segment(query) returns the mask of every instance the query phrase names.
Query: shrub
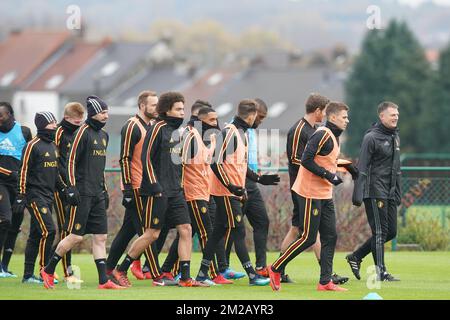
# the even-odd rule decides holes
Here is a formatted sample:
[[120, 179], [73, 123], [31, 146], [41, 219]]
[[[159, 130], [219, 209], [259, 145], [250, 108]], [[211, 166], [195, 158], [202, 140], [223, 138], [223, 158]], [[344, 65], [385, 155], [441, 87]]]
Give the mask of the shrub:
[[407, 218], [405, 227], [400, 227], [399, 229], [397, 241], [402, 244], [419, 244], [423, 250], [432, 251], [447, 250], [450, 246], [450, 229], [443, 227], [441, 221], [436, 218], [422, 219], [415, 215], [408, 215]]

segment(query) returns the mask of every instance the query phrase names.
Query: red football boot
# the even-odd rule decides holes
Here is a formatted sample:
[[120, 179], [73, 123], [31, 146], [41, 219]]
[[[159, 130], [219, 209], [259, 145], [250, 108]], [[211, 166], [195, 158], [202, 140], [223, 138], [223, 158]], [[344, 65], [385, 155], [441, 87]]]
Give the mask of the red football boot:
[[44, 283], [44, 287], [47, 289], [54, 289], [54, 278], [53, 274], [49, 274], [45, 272], [45, 269], [42, 269], [40, 272], [40, 274], [42, 278]]
[[269, 271], [267, 266], [265, 267], [264, 267], [260, 269], [255, 269], [256, 273], [263, 277], [268, 278], [269, 278]]
[[331, 281], [327, 284], [326, 285], [322, 285], [319, 283], [317, 287], [317, 291], [336, 291], [343, 292], [348, 291], [348, 289], [340, 287], [336, 285]]
[[126, 289], [126, 287], [123, 287], [116, 284], [110, 280], [109, 280], [105, 283], [100, 285], [99, 283], [98, 288], [99, 289], [106, 289], [119, 290]]
[[219, 274], [220, 275], [218, 275], [213, 279], [211, 280], [216, 284], [233, 284], [234, 282], [230, 280], [226, 279], [226, 278]]
[[178, 286], [185, 287], [210, 287], [208, 284], [197, 281], [191, 278], [190, 278], [186, 280], [182, 280], [180, 279], [178, 283]]
[[122, 272], [117, 270], [118, 269], [114, 269], [112, 272], [111, 276], [115, 279], [116, 283], [121, 286], [126, 288], [131, 287], [131, 284], [127, 276], [126, 272]]
[[144, 274], [143, 273], [141, 264], [140, 260], [136, 260], [132, 262], [131, 267], [131, 272], [135, 277], [138, 280], [144, 280], [145, 278]]
[[271, 264], [270, 266], [267, 267], [269, 275], [270, 281], [270, 285], [273, 291], [279, 291], [281, 288], [281, 273], [273, 271], [272, 268]]

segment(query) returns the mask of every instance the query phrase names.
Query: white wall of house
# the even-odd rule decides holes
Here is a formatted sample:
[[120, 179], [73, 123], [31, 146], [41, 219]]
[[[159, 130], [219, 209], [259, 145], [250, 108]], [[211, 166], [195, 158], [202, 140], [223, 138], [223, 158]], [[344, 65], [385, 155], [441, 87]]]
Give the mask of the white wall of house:
[[14, 94], [12, 103], [15, 111], [15, 117], [21, 124], [29, 127], [34, 132], [36, 131], [34, 123], [34, 117], [36, 112], [47, 111], [52, 112], [58, 120], [61, 118], [59, 100], [59, 94], [56, 92], [37, 92], [23, 91], [19, 91]]

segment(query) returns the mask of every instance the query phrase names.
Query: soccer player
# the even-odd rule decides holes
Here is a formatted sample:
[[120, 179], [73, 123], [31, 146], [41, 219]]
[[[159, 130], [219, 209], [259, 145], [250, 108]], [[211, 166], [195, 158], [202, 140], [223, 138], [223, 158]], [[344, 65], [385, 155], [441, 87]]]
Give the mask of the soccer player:
[[366, 212], [372, 235], [364, 244], [346, 258], [356, 278], [360, 280], [360, 266], [362, 261], [371, 251], [377, 270], [377, 277], [379, 281], [400, 281], [389, 273], [388, 274], [384, 259], [384, 244], [396, 237], [397, 228], [397, 207], [401, 202], [401, 194], [400, 181], [401, 177], [400, 164], [400, 140], [397, 126], [399, 118], [398, 106], [392, 102], [387, 101], [381, 103], [378, 107], [379, 120], [365, 135], [362, 142], [358, 164], [360, 175], [354, 187], [353, 204], [358, 207], [364, 202]]
[[143, 223], [144, 233], [132, 243], [127, 255], [122, 262], [112, 273], [118, 283], [122, 286], [132, 286], [127, 276], [127, 271], [134, 260], [138, 258], [148, 246], [155, 242], [159, 235], [162, 227], [166, 224], [170, 227], [176, 227], [180, 237], [178, 248], [178, 253], [180, 260], [181, 278], [178, 285], [185, 287], [207, 286], [194, 280], [190, 276], [190, 261], [192, 246], [192, 231], [189, 214], [182, 187], [181, 140], [179, 129], [184, 119], [184, 97], [178, 92], [168, 92], [161, 95], [157, 104], [158, 120], [147, 133], [143, 147], [142, 162], [144, 168], [141, 186], [141, 195], [143, 199], [144, 215]]
[[[185, 198], [187, 202], [193, 229], [193, 234], [198, 234], [202, 251], [204, 251], [208, 238], [212, 233], [212, 226], [209, 208], [211, 177], [212, 173], [210, 168], [210, 164], [215, 147], [215, 133], [219, 132], [217, 114], [211, 107], [205, 106], [195, 111], [196, 103], [193, 107], [195, 115], [192, 115], [183, 135], [183, 149], [182, 153], [183, 169], [183, 185]], [[219, 272], [216, 261], [213, 259], [210, 269], [211, 278], [197, 279], [204, 282], [209, 285], [222, 284], [232, 284], [233, 282], [224, 278]], [[178, 236], [172, 245], [165, 263], [162, 270], [169, 273], [178, 256], [176, 249], [179, 240]], [[208, 148], [205, 143], [205, 140], [213, 140]]]
[[301, 236], [291, 243], [269, 269], [270, 283], [273, 290], [277, 291], [281, 289], [281, 270], [294, 258], [316, 242], [317, 234], [320, 230], [321, 246], [321, 253], [320, 264], [321, 268], [320, 281], [317, 287], [318, 291], [348, 291], [334, 284], [331, 279], [334, 253], [337, 238], [335, 212], [332, 196], [333, 188], [343, 182], [336, 174], [338, 156], [340, 152], [339, 137], [346, 128], [349, 122], [348, 117], [348, 106], [338, 102], [329, 102], [326, 107], [327, 122], [325, 127], [319, 127], [309, 140], [303, 153], [298, 174], [292, 188], [297, 206], [299, 218], [299, 229]]
[[[301, 165], [301, 159], [307, 143], [311, 136], [316, 130], [316, 125], [322, 123], [325, 115], [325, 107], [331, 101], [326, 97], [316, 93], [311, 93], [305, 104], [306, 109], [306, 113], [304, 117], [296, 122], [290, 129], [287, 136], [287, 142], [286, 149], [287, 151], [290, 186], [292, 188]], [[291, 194], [294, 207], [291, 227], [284, 239], [281, 245], [281, 252], [284, 252], [290, 244], [298, 238], [300, 234], [299, 228], [301, 223], [297, 205], [295, 192], [291, 190]], [[320, 234], [318, 232], [316, 242], [312, 247], [320, 267], [320, 252], [321, 247], [320, 238]], [[342, 284], [348, 281], [348, 277], [342, 277], [333, 272], [332, 279], [334, 284]], [[281, 282], [288, 283], [293, 282], [283, 269], [281, 272]]]
[[[27, 127], [23, 126], [14, 119], [14, 110], [8, 102], [0, 102], [0, 255], [3, 251], [3, 256], [0, 265], [0, 278], [18, 277], [8, 270], [10, 260], [13, 253], [18, 233], [20, 232], [20, 227], [23, 221], [24, 213], [20, 212], [13, 214], [11, 208], [15, 200], [17, 191], [18, 173], [21, 164], [23, 147], [32, 139], [31, 130]], [[38, 278], [34, 278], [29, 281], [38, 282]]]
[[[265, 205], [261, 194], [256, 182], [247, 177], [245, 185], [247, 192], [247, 199], [243, 208], [243, 215], [247, 216], [249, 222], [253, 229], [253, 237], [254, 241], [256, 258], [255, 269], [258, 274], [264, 277], [268, 277], [267, 260], [267, 241], [269, 229], [269, 219]], [[253, 100], [257, 102], [257, 116], [252, 127], [247, 130], [248, 136], [248, 164], [250, 169], [255, 172], [258, 172], [258, 155], [256, 130], [266, 117], [268, 109], [264, 101], [258, 98]], [[229, 240], [226, 250], [228, 261], [229, 260], [233, 239]], [[279, 179], [275, 178], [273, 181], [269, 181], [270, 184], [278, 185]], [[264, 185], [267, 181], [259, 180], [258, 182]]]
[[[235, 271], [230, 268], [226, 259], [225, 246], [225, 239], [222, 239], [218, 244], [216, 251], [217, 264], [220, 275], [227, 279], [238, 279], [244, 277], [244, 273]], [[179, 263], [177, 251], [177, 244], [179, 237], [177, 233], [177, 237], [170, 247], [169, 253], [162, 267], [162, 271], [168, 273], [169, 271], [173, 275], [179, 277]], [[191, 117], [190, 121], [201, 121], [198, 117], [199, 110], [206, 107], [212, 109], [212, 106], [209, 102], [201, 100], [196, 100], [191, 108]], [[216, 213], [216, 205], [212, 196], [210, 195], [208, 205], [208, 213], [212, 227], [214, 224], [214, 220]], [[156, 242], [159, 251], [162, 249], [168, 233], [169, 229], [166, 225], [162, 230], [158, 239]], [[207, 116], [203, 117], [204, 126], [212, 125], [213, 127], [217, 120], [214, 112], [209, 112]], [[209, 134], [207, 136], [202, 131], [203, 141], [206, 147], [214, 149], [211, 145], [212, 139]], [[213, 174], [210, 172], [209, 176], [211, 181]], [[217, 122], [217, 134], [220, 130]], [[216, 282], [222, 280], [219, 276], [216, 280]], [[211, 128], [210, 131], [214, 131], [216, 129]]]
[[[143, 213], [142, 203], [139, 191], [141, 185], [143, 168], [141, 158], [145, 137], [150, 126], [154, 123], [157, 116], [156, 109], [158, 101], [158, 97], [156, 93], [151, 91], [142, 91], [138, 98], [138, 114], [128, 120], [123, 127], [121, 133], [121, 147], [120, 158], [123, 198], [122, 204], [125, 206], [125, 213], [122, 227], [121, 228], [112, 242], [107, 261], [107, 273], [111, 274], [132, 238], [137, 234], [141, 236], [143, 233], [142, 223]], [[144, 269], [141, 268], [140, 259], [135, 260], [130, 268], [132, 272], [138, 280], [149, 279], [155, 279], [154, 284], [160, 284], [159, 278], [161, 275], [155, 245], [145, 249], [144, 254], [146, 258]]]
[[[82, 125], [85, 113], [82, 105], [77, 102], [71, 102], [66, 105], [64, 109], [64, 117], [57, 128], [55, 138], [55, 143], [58, 149], [58, 166], [59, 172], [65, 184], [68, 184], [67, 173], [67, 159], [70, 149], [75, 131]], [[56, 191], [55, 196], [55, 204], [54, 204], [57, 215], [58, 231], [60, 240], [64, 239], [67, 235], [67, 233], [64, 229], [65, 223], [68, 218], [68, 205], [65, 197]], [[62, 266], [66, 283], [67, 282], [74, 283], [80, 283], [83, 281], [73, 275], [71, 264], [71, 251], [69, 251], [62, 257]]]
[[211, 168], [214, 173], [211, 189], [211, 193], [214, 197], [217, 208], [213, 232], [206, 245], [197, 279], [201, 280], [207, 277], [209, 267], [219, 242], [226, 234], [227, 241], [233, 236], [236, 253], [249, 278], [250, 285], [267, 285], [269, 280], [257, 274], [250, 260], [245, 241], [245, 227], [243, 219], [241, 202], [246, 200], [245, 180], [247, 176], [255, 181], [264, 180], [275, 182], [277, 175], [265, 175], [259, 176], [248, 168], [248, 143], [246, 131], [253, 126], [257, 113], [257, 103], [253, 100], [244, 100], [239, 103], [237, 115], [231, 123], [227, 125], [221, 133], [221, 142], [217, 144], [216, 151]]
[[108, 106], [104, 101], [95, 96], [89, 96], [86, 101], [88, 114], [86, 122], [76, 131], [69, 154], [67, 165], [67, 176], [68, 180], [67, 193], [67, 201], [70, 206], [70, 216], [66, 224], [66, 228], [69, 234], [64, 239], [60, 241], [54, 253], [49, 262], [41, 272], [45, 288], [54, 289], [54, 272], [57, 265], [64, 255], [83, 240], [84, 234], [92, 234], [92, 249], [98, 273], [99, 281], [98, 289], [123, 289], [109, 280], [106, 271], [107, 210], [109, 203], [104, 172], [106, 161], [106, 153], [108, 142], [108, 134], [103, 129], [108, 119]]
[[23, 161], [20, 171], [18, 187], [18, 193], [13, 206], [13, 213], [16, 214], [23, 212], [26, 206], [31, 215], [30, 231], [25, 250], [25, 260], [23, 282], [27, 282], [33, 276], [36, 258], [39, 252], [39, 265], [41, 270], [50, 259], [52, 247], [56, 232], [51, 213], [51, 208], [54, 201], [54, 195], [57, 190], [61, 194], [65, 194], [65, 186], [58, 172], [58, 153], [57, 148], [54, 142], [57, 123], [55, 116], [49, 112], [40, 112], [36, 113], [34, 121], [37, 129], [37, 136], [29, 142], [24, 149], [22, 157]]

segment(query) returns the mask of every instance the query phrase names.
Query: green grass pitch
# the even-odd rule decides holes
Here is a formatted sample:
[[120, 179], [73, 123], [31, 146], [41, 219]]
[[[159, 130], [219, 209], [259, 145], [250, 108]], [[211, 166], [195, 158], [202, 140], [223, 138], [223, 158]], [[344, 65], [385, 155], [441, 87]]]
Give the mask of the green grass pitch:
[[[108, 299], [165, 300], [202, 300], [206, 299], [219, 300], [285, 300], [289, 299], [314, 300], [330, 299], [335, 300], [359, 300], [371, 292], [375, 292], [385, 299], [450, 299], [450, 252], [386, 252], [386, 258], [387, 264], [391, 273], [401, 278], [401, 282], [391, 283], [381, 283], [381, 288], [368, 289], [367, 280], [369, 276], [365, 273], [372, 263], [371, 256], [367, 257], [363, 263], [361, 271], [362, 280], [358, 281], [353, 276], [344, 258], [346, 253], [337, 253], [334, 262], [336, 272], [350, 277], [350, 281], [344, 286], [350, 290], [346, 292], [316, 292], [319, 269], [313, 253], [305, 252], [290, 263], [287, 271], [296, 283], [283, 285], [281, 292], [272, 292], [270, 287], [250, 287], [246, 278], [235, 281], [235, 284], [205, 288], [152, 287], [150, 281], [137, 281], [130, 275], [133, 287], [125, 290], [115, 291], [97, 289], [97, 275], [92, 256], [88, 255], [73, 255], [73, 264], [80, 267], [82, 279], [86, 282], [78, 289], [69, 289], [65, 283], [57, 284], [55, 290], [46, 290], [39, 285], [21, 284], [21, 278], [23, 267], [23, 255], [15, 255], [12, 260], [10, 268], [18, 274], [20, 278], [12, 279], [0, 279], [0, 299], [16, 299], [75, 300], [79, 299], [96, 300]], [[191, 274], [196, 274], [200, 259], [200, 253], [193, 254]], [[234, 253], [232, 259], [232, 266], [238, 270], [242, 270]], [[269, 263], [275, 259], [278, 253], [268, 253]], [[59, 266], [57, 272], [61, 275], [62, 271]], [[159, 258], [163, 261], [165, 253]]]

